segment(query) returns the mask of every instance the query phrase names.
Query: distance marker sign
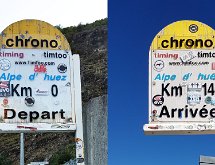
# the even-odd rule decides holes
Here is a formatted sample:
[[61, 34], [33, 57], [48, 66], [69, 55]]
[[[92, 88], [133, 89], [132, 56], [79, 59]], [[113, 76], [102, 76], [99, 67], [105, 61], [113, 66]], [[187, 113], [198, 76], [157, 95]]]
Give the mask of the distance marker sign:
[[[79, 81], [74, 79], [76, 72], [80, 74], [80, 72], [76, 71], [79, 66], [79, 59], [74, 55], [72, 55], [68, 41], [66, 39], [58, 29], [45, 22], [37, 20], [22, 20], [9, 25], [6, 29], [2, 31], [0, 39], [0, 105], [0, 129], [3, 131], [37, 131], [70, 131], [76, 129], [75, 112], [75, 83]], [[78, 84], [80, 87], [80, 79]]]
[[9, 132], [13, 133], [22, 132], [58, 132], [69, 131], [75, 132], [76, 154], [76, 163], [80, 165], [84, 165], [84, 149], [83, 134], [82, 111], [81, 91], [80, 70], [80, 62], [79, 55], [75, 54], [72, 54], [69, 43], [59, 30], [46, 22], [37, 20], [22, 20], [9, 25], [6, 29], [2, 31], [0, 38], [0, 133]]
[[149, 53], [149, 124], [144, 125], [144, 130], [146, 134], [209, 134], [215, 133], [215, 38], [214, 40], [215, 32], [213, 29], [206, 25], [197, 21], [178, 21], [167, 26], [156, 35], [151, 45]]

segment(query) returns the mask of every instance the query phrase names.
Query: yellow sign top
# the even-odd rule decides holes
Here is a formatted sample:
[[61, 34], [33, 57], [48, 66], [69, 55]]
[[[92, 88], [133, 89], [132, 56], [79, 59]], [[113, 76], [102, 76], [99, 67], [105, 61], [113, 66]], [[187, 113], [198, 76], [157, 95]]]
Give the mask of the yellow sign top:
[[207, 25], [197, 21], [185, 20], [181, 21], [178, 21], [171, 24], [162, 29], [155, 37], [151, 45], [151, 50], [165, 50], [186, 49], [214, 49], [215, 47], [215, 42], [214, 35], [215, 37], [215, 32], [212, 28]]
[[62, 50], [70, 50], [70, 46], [67, 40], [63, 34], [55, 27], [50, 24], [43, 21], [31, 19], [25, 19], [27, 20], [22, 20], [14, 23], [10, 25], [2, 31], [0, 38], [0, 48], [7, 49], [13, 48], [34, 49], [41, 49]]

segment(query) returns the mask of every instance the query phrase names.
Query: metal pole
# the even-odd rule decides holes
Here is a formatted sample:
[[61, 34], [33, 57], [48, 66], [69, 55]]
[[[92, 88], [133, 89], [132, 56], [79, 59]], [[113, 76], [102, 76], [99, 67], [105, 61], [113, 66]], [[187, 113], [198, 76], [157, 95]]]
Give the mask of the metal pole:
[[20, 133], [20, 165], [24, 165], [24, 133]]

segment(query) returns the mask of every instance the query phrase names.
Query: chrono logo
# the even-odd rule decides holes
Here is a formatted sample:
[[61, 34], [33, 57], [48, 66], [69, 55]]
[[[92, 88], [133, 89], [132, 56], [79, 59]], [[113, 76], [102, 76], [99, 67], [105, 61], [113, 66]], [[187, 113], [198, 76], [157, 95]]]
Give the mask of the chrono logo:
[[28, 106], [33, 106], [35, 102], [35, 99], [33, 97], [29, 96], [25, 98], [25, 104]]
[[152, 100], [152, 103], [156, 106], [160, 106], [164, 103], [164, 99], [162, 95], [155, 95]]
[[6, 39], [6, 42], [5, 43], [7, 47], [30, 47], [28, 46], [36, 47], [49, 48], [49, 47], [53, 48], [57, 48], [58, 46], [58, 42], [56, 40], [52, 40], [48, 41], [47, 39], [42, 39], [28, 38], [22, 39], [24, 38], [19, 38], [19, 36], [15, 36], [15, 39], [11, 39], [13, 38]]
[[189, 27], [189, 31], [192, 33], [196, 33], [198, 30], [198, 26], [195, 24], [191, 24]]
[[184, 47], [188, 49], [195, 48], [200, 48], [204, 47], [209, 48], [213, 47], [214, 45], [213, 41], [210, 39], [188, 39], [190, 38], [186, 39], [174, 39], [174, 37], [170, 37], [170, 39], [168, 40], [162, 40], [161, 44], [162, 48], [180, 48]]
[[57, 68], [60, 73], [65, 73], [67, 70], [67, 66], [66, 65], [61, 63], [62, 64], [59, 64]]
[[162, 71], [163, 67], [164, 69], [164, 62], [162, 60], [159, 60], [155, 61], [154, 65], [154, 69], [159, 72]]
[[9, 70], [11, 66], [11, 64], [9, 60], [5, 59], [1, 59], [0, 62], [0, 69], [4, 71]]

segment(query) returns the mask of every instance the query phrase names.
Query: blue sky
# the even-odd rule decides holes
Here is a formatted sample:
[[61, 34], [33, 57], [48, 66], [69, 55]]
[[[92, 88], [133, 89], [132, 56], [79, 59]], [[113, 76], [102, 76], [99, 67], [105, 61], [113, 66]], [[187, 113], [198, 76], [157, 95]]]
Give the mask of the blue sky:
[[108, 158], [109, 156], [108, 164], [113, 165], [194, 165], [198, 164], [199, 155], [215, 156], [215, 135], [185, 135], [177, 136], [173, 135], [169, 136], [145, 136], [142, 128], [144, 124], [148, 122], [148, 51], [153, 38], [162, 28], [173, 22], [180, 20], [196, 20], [204, 23], [215, 29], [215, 1], [210, 0], [200, 1], [183, 0], [179, 1], [167, 0], [152, 0], [148, 1], [140, 0], [109, 0], [108, 16], [109, 20], [109, 31], [108, 50], [109, 63], [108, 67], [109, 77], [109, 117], [108, 121], [109, 127]]

